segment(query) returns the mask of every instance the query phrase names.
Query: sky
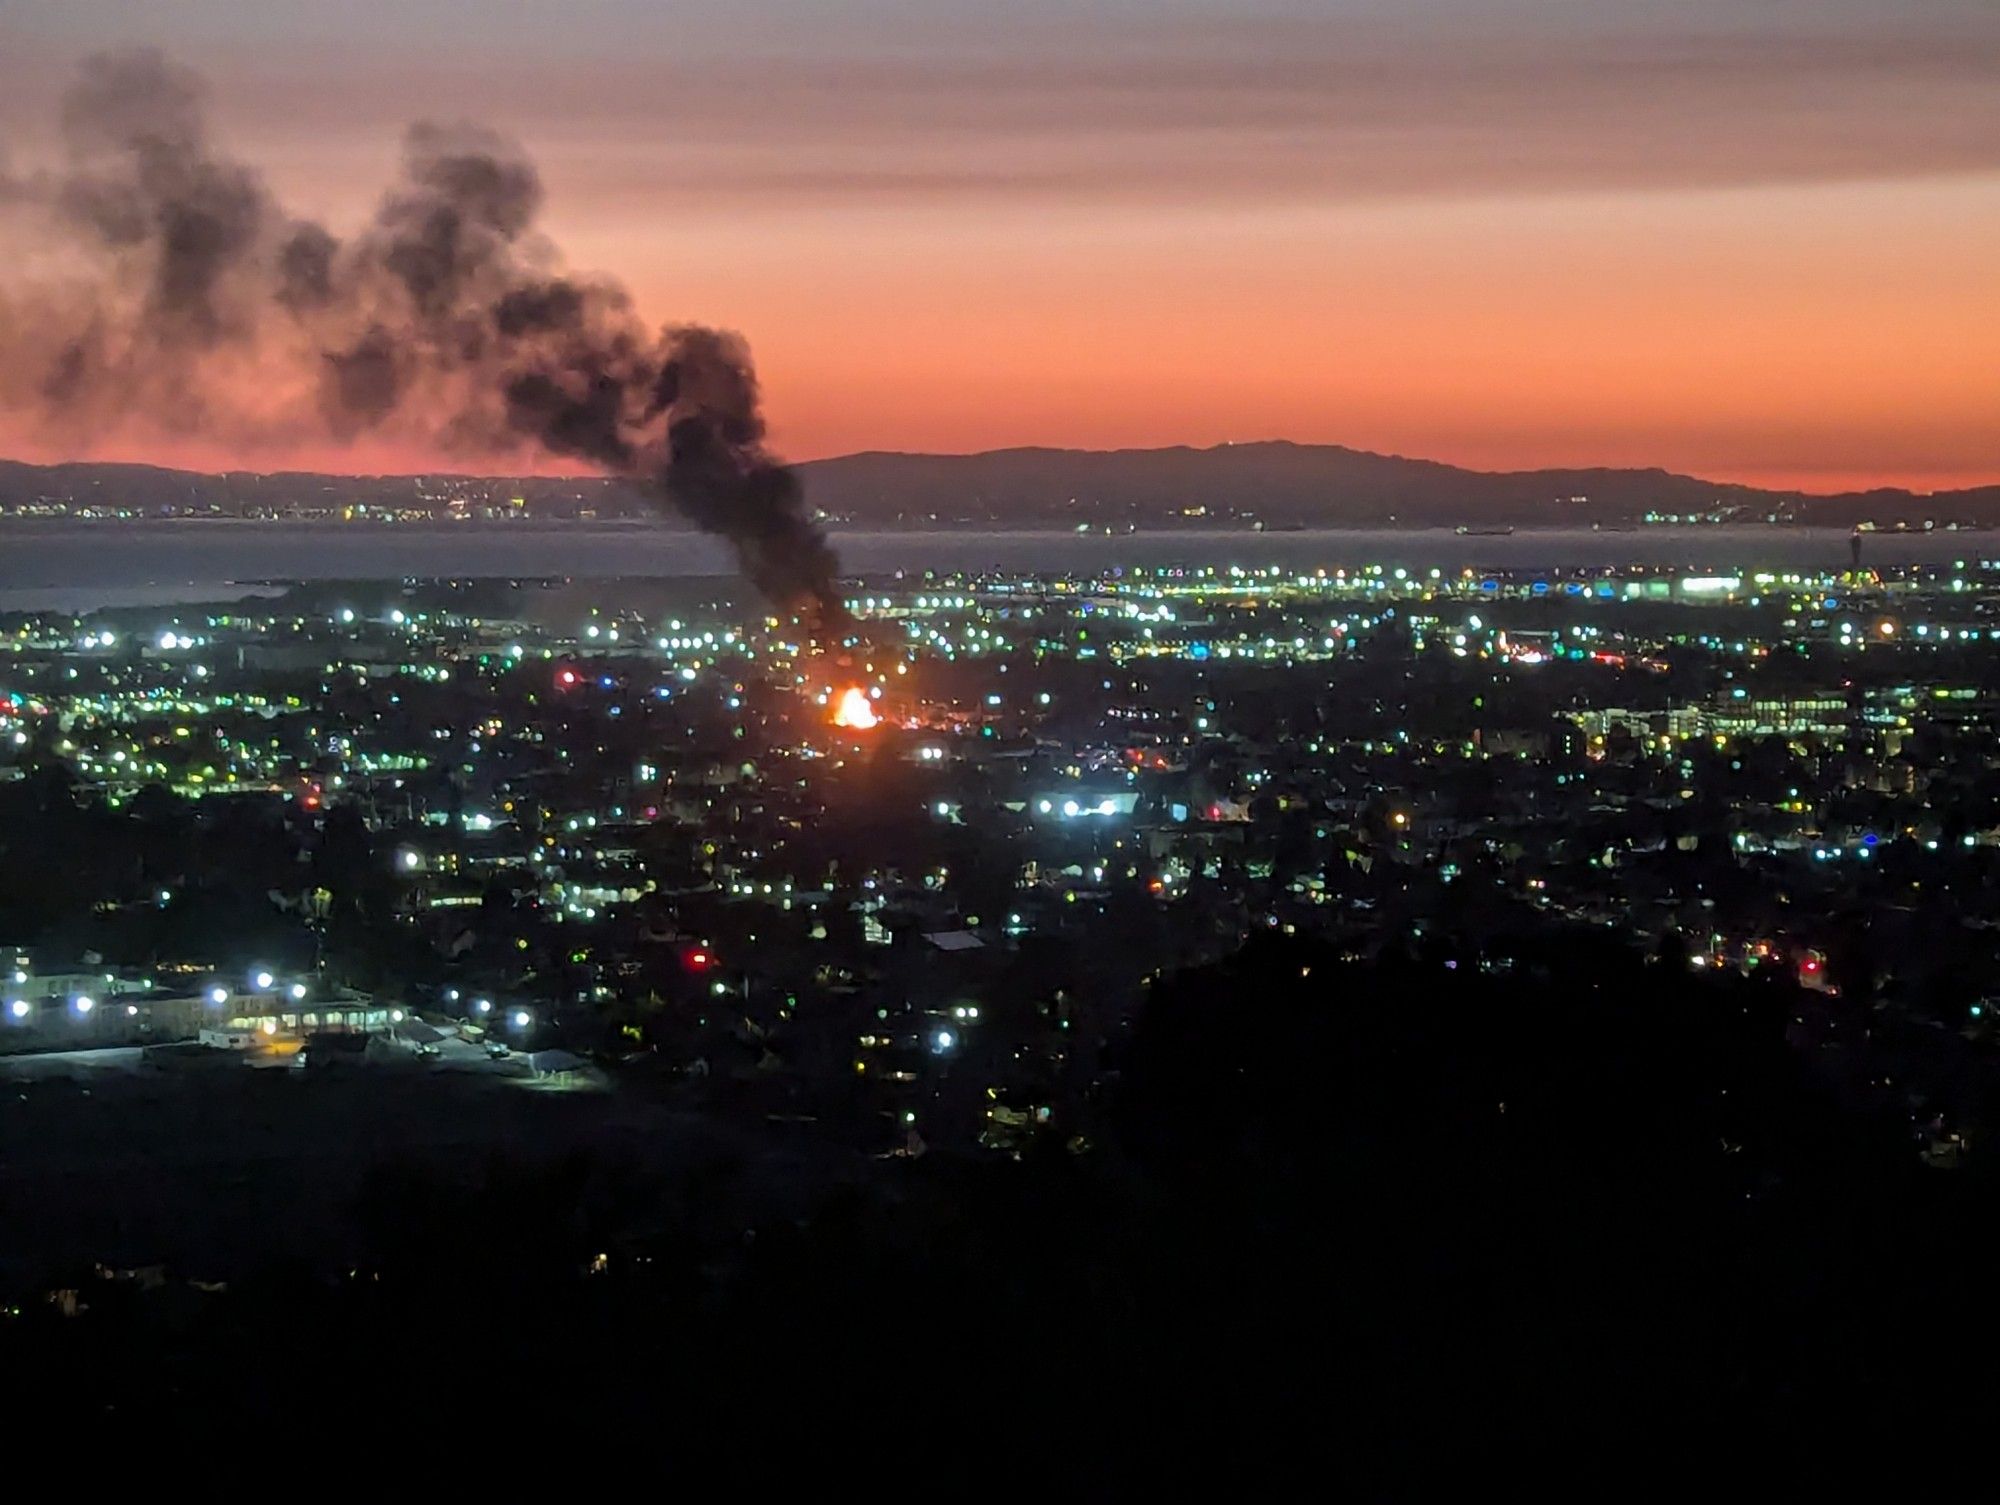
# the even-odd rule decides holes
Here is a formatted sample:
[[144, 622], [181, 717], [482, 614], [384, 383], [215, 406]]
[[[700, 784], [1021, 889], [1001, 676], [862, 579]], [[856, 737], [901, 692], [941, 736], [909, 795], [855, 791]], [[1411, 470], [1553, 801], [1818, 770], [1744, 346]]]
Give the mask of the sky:
[[[1979, 0], [788, 0], [0, 0], [0, 162], [22, 172], [55, 157], [59, 92], [84, 55], [148, 42], [206, 76], [216, 134], [289, 204], [341, 227], [364, 218], [392, 173], [403, 128], [419, 118], [483, 120], [524, 143], [547, 182], [546, 227], [573, 267], [623, 279], [649, 317], [739, 329], [757, 354], [777, 446], [800, 459], [861, 449], [968, 450], [1027, 444], [1117, 447], [1285, 438], [1412, 454], [1495, 470], [1578, 464], [1657, 465], [1722, 479], [1827, 490], [1887, 483], [1927, 489], [2000, 482], [2000, 4]], [[256, 461], [426, 467], [436, 456], [303, 452]], [[0, 453], [55, 459], [38, 435], [0, 413]], [[240, 458], [166, 446], [115, 457], [226, 464]]]

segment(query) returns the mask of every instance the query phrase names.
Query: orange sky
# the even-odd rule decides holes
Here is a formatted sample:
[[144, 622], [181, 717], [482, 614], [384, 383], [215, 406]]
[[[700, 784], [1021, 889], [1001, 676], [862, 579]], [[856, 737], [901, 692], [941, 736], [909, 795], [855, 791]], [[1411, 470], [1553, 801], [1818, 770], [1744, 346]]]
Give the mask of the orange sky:
[[[211, 81], [218, 135], [303, 211], [352, 224], [388, 177], [401, 123], [422, 114], [481, 116], [522, 138], [549, 186], [547, 227], [574, 266], [619, 275], [651, 316], [739, 328], [757, 353], [778, 446], [800, 459], [861, 448], [964, 450], [1025, 443], [1111, 447], [1282, 437], [1417, 454], [1484, 468], [1627, 463], [1815, 491], [1887, 483], [1930, 489], [2000, 481], [2000, 89], [2000, 9], [1941, 0], [1925, 25], [1885, 0], [1745, 0], [1665, 38], [1623, 0], [1590, 9], [1590, 28], [1564, 0], [1444, 4], [1464, 25], [1429, 31], [1378, 3], [1236, 7], [1168, 0], [1143, 24], [1117, 4], [1074, 33], [1035, 2], [1003, 45], [970, 8], [948, 3], [912, 38], [860, 3], [779, 53], [702, 4], [686, 40], [648, 29], [616, 0], [577, 4], [562, 38], [511, 19], [472, 56], [427, 29], [447, 8], [415, 0], [311, 47], [310, 7], [274, 4], [266, 32], [223, 29], [216, 6], [160, 5], [159, 42], [195, 48]], [[48, 124], [67, 63], [117, 30], [117, 7], [29, 4], [0, 25], [0, 138], [18, 170], [54, 149]], [[209, 464], [427, 469], [436, 455], [312, 449], [249, 455], [151, 439], [108, 446], [123, 457]], [[56, 446], [0, 413], [0, 453], [54, 459]], [[592, 26], [637, 26], [631, 50], [597, 44]], [[1490, 44], [1439, 58], [1475, 20]]]

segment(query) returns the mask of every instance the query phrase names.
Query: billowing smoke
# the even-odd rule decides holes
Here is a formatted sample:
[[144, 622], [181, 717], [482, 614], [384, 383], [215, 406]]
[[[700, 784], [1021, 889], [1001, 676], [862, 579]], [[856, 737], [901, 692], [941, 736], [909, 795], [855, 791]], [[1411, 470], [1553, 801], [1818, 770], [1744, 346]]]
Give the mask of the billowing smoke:
[[0, 275], [0, 403], [34, 413], [49, 433], [83, 442], [106, 430], [206, 437], [250, 453], [311, 440], [412, 439], [475, 463], [564, 456], [637, 481], [696, 525], [731, 542], [747, 577], [774, 602], [824, 619], [833, 613], [834, 555], [805, 504], [795, 475], [768, 452], [753, 366], [739, 337], [699, 326], [647, 327], [618, 284], [571, 275], [536, 226], [543, 191], [533, 164], [510, 142], [480, 127], [419, 124], [407, 132], [400, 175], [361, 230], [345, 240], [282, 209], [256, 173], [217, 150], [205, 125], [198, 82], [147, 50], [88, 59], [63, 104], [64, 163], [55, 171], [0, 183], [0, 203], [31, 206], [56, 237], [53, 256], [17, 258]]

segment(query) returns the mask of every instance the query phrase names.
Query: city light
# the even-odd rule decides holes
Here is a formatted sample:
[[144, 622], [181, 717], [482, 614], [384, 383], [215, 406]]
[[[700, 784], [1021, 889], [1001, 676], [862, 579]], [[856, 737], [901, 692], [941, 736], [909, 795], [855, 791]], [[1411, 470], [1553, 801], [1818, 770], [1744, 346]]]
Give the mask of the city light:
[[[156, 681], [98, 696], [0, 692], [0, 744], [45, 742], [114, 808], [156, 781], [186, 800], [274, 787], [308, 811], [353, 798], [379, 834], [398, 918], [431, 937], [464, 935], [450, 911], [478, 907], [510, 953], [535, 953], [531, 893], [549, 895], [548, 919], [575, 930], [576, 1006], [630, 1004], [643, 985], [600, 928], [606, 917], [660, 904], [655, 937], [701, 933], [752, 949], [797, 923], [797, 943], [828, 947], [811, 988], [885, 986], [845, 957], [827, 905], [852, 866], [863, 944], [894, 946], [914, 903], [940, 915], [917, 955], [975, 950], [986, 904], [1007, 944], [1091, 926], [1129, 882], [1172, 925], [1204, 895], [1268, 872], [1283, 885], [1252, 921], [1285, 934], [1340, 933], [1365, 911], [1347, 890], [1388, 863], [1433, 865], [1442, 883], [1464, 878], [1469, 821], [1518, 828], [1479, 837], [1539, 913], [1615, 927], [1622, 883], [1660, 848], [1644, 814], [1722, 791], [1738, 809], [1726, 849], [1746, 860], [1810, 867], [1824, 882], [1906, 851], [1971, 862], [1990, 848], [1987, 824], [1955, 825], [1943, 786], [1911, 777], [1912, 738], [1983, 735], [1989, 693], [1975, 664], [1931, 657], [1940, 645], [1987, 640], [1986, 628], [1921, 618], [1949, 599], [1919, 571], [1881, 590], [1804, 575], [1757, 575], [1768, 621], [1730, 573], [1423, 569], [1391, 564], [1297, 572], [1241, 564], [1010, 578], [1004, 590], [907, 596], [880, 587], [854, 603], [908, 646], [801, 645], [782, 624], [683, 623], [621, 632], [645, 671], [563, 659], [576, 637], [409, 607], [398, 624], [406, 663], [330, 658], [322, 673], [353, 676], [353, 707], [252, 679], [195, 687], [194, 665], [147, 654]], [[1604, 892], [1571, 893], [1535, 865], [1547, 813], [1592, 790], [1600, 766], [1652, 794], [1590, 864]], [[971, 856], [972, 888], [952, 851], [898, 873], [854, 834], [824, 869], [801, 838], [820, 809], [852, 832], [877, 794], [889, 813], [930, 815]], [[924, 776], [910, 786], [812, 738], [773, 746], [758, 712], [772, 686], [824, 707], [828, 722], [859, 735], [890, 722], [915, 734], [897, 756]], [[1865, 762], [1896, 816], [1835, 817], [1806, 771], [1785, 767], [1765, 795], [1748, 778], [1753, 748], [1776, 762], [1837, 741]], [[1793, 983], [1836, 998], [1823, 930], [1806, 923], [1759, 954], [1718, 934], [1688, 956], [1703, 980], [1788, 956]], [[691, 836], [692, 882], [728, 895], [728, 911], [676, 913], [634, 826]], [[1566, 792], [1500, 815], [1467, 804], [1457, 772], [1470, 762], [1500, 766], [1527, 791]], [[707, 938], [676, 944], [697, 1007], [744, 990]], [[1798, 684], [1789, 655], [1874, 652], [1882, 673]], [[960, 1002], [913, 1036], [920, 1053], [956, 1057], [980, 1011]], [[544, 1014], [446, 988], [437, 996], [490, 1028], [523, 1032]], [[486, 704], [424, 700], [466, 650], [488, 668]], [[1506, 686], [1526, 664], [1569, 666], [1558, 710]], [[236, 979], [303, 1007], [314, 988], [257, 964]], [[274, 628], [233, 632], [214, 619], [192, 630], [226, 655]], [[813, 654], [847, 652], [853, 684], [811, 677]], [[539, 659], [565, 698], [550, 725], [551, 678], [506, 673], [520, 659]], [[1978, 616], [1980, 580], [1956, 580], [1950, 611]], [[195, 990], [219, 1011], [244, 998], [214, 978]], [[140, 641], [179, 651], [198, 641], [179, 626]], [[1409, 688], [1347, 700], [1382, 670]], [[742, 751], [702, 746], [717, 712]], [[1297, 718], [1283, 711], [1281, 673], [1299, 668]], [[14, 986], [0, 1020], [36, 1016]], [[69, 623], [57, 651], [99, 647]], [[892, 656], [899, 683], [892, 718], [881, 703]], [[376, 1029], [416, 1016], [364, 1005]], [[191, 901], [173, 884], [151, 890], [167, 910]], [[1402, 634], [1374, 654], [1370, 636], [1393, 621]], [[1044, 661], [1067, 665], [1063, 681], [1037, 682]], [[779, 1018], [805, 1019], [813, 1005], [789, 999]], [[958, 665], [958, 680], [932, 679], [931, 661]], [[560, 1044], [570, 1004], [544, 1026]], [[989, 841], [1002, 858], [992, 873], [977, 853]], [[356, 616], [357, 634], [396, 618]], [[1277, 830], [1295, 855], [1275, 865]], [[329, 963], [327, 997], [348, 980]]]

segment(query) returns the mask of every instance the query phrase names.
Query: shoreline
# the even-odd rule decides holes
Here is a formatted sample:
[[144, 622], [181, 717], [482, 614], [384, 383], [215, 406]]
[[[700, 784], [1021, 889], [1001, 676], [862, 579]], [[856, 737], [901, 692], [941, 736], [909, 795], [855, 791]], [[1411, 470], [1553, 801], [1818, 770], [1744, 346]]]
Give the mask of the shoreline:
[[[1089, 541], [1129, 538], [1277, 538], [1325, 535], [1443, 535], [1469, 539], [1510, 537], [1599, 535], [1652, 537], [1756, 530], [1836, 534], [1862, 533], [1863, 538], [1901, 538], [1956, 534], [2000, 533], [2000, 524], [1951, 523], [1930, 527], [1859, 528], [1849, 523], [1755, 519], [1724, 522], [1625, 523], [1526, 523], [1477, 526], [1451, 523], [1335, 522], [1264, 527], [1156, 526], [1119, 529], [1016, 525], [994, 522], [821, 524], [833, 538], [877, 536], [960, 537], [967, 535]], [[508, 520], [425, 518], [404, 521], [215, 517], [24, 517], [0, 515], [0, 531], [92, 530], [109, 527], [128, 529], [200, 529], [330, 531], [376, 534], [427, 532], [513, 536], [535, 533], [642, 533], [701, 538], [709, 535], [672, 519]]]

